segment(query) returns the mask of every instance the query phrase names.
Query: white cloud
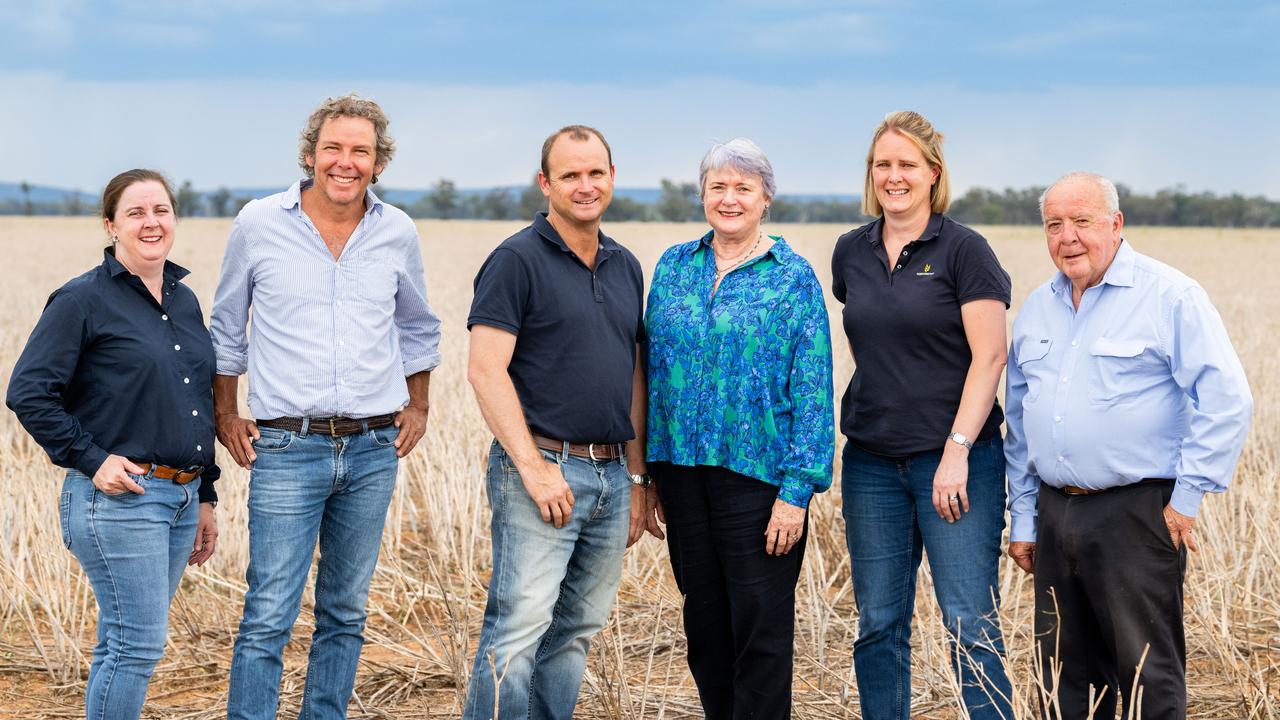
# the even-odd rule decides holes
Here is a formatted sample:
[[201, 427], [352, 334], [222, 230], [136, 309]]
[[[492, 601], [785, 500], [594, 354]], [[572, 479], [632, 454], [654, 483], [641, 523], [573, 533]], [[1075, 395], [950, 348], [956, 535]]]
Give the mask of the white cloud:
[[948, 159], [956, 186], [1017, 187], [1047, 183], [1069, 169], [1093, 169], [1143, 192], [1184, 183], [1189, 189], [1280, 195], [1280, 147], [1233, 128], [1254, 125], [1278, 113], [1280, 89], [1055, 87], [1045, 92], [974, 92], [933, 85], [827, 84], [780, 88], [702, 77], [641, 88], [557, 83], [503, 87], [393, 83], [238, 81], [96, 83], [76, 81], [55, 73], [0, 73], [0, 135], [11, 140], [0, 179], [94, 190], [115, 173], [132, 166], [155, 166], [202, 189], [220, 186], [282, 186], [296, 178], [296, 137], [309, 111], [324, 97], [354, 89], [384, 104], [400, 151], [384, 176], [389, 187], [426, 187], [444, 176], [465, 187], [526, 183], [536, 168], [542, 138], [561, 125], [579, 121], [602, 128], [613, 146], [622, 187], [656, 186], [661, 177], [691, 180], [710, 141], [743, 135], [757, 140], [773, 160], [782, 192], [859, 192], [868, 135], [887, 111], [912, 107], [924, 113], [946, 134]]

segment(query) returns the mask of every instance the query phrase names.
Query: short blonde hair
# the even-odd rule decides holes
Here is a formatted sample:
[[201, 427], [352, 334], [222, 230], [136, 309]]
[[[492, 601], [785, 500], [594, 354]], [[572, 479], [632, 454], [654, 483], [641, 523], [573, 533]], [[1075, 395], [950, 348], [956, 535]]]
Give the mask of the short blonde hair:
[[935, 130], [931, 123], [916, 111], [896, 111], [886, 115], [884, 119], [875, 129], [867, 155], [865, 183], [862, 201], [862, 213], [869, 216], [880, 216], [884, 212], [876, 196], [872, 171], [875, 143], [886, 133], [892, 131], [910, 140], [920, 151], [928, 164], [939, 171], [938, 177], [930, 190], [931, 208], [932, 213], [945, 213], [950, 204], [949, 177], [942, 149], [944, 135]]
[[[395, 142], [387, 133], [389, 120], [377, 102], [359, 97], [355, 92], [342, 96], [328, 98], [314, 110], [300, 136], [298, 161], [300, 166], [308, 178], [314, 177], [314, 168], [307, 163], [308, 157], [314, 158], [321, 128], [326, 120], [338, 117], [347, 117], [367, 119], [372, 123], [375, 131], [376, 144], [375, 166], [384, 169], [391, 160], [395, 151]], [[378, 182], [376, 173], [373, 178], [373, 183]]]

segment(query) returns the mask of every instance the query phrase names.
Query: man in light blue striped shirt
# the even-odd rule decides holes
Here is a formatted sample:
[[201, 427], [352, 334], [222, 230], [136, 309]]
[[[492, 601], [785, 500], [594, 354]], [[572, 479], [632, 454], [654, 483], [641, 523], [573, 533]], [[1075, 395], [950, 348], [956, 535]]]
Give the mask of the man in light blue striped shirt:
[[[1113, 717], [1118, 690], [1123, 696], [1125, 718], [1140, 688], [1142, 718], [1183, 718], [1186, 710], [1182, 590], [1187, 548], [1196, 549], [1192, 530], [1203, 495], [1227, 490], [1251, 420], [1252, 399], [1244, 371], [1219, 316], [1202, 287], [1177, 270], [1136, 252], [1121, 236], [1123, 221], [1114, 184], [1100, 176], [1075, 172], [1059, 180], [1042, 195], [1041, 209], [1049, 252], [1060, 272], [1029, 295], [1014, 324], [1007, 374], [1005, 446], [1011, 520], [1010, 555], [1021, 568], [1035, 574], [1036, 634], [1047, 698], [1040, 707], [1044, 718]], [[1090, 698], [1095, 694], [1101, 704], [1091, 712]]]
[[[412, 450], [426, 429], [430, 372], [439, 362], [439, 321], [428, 305], [418, 236], [413, 222], [401, 211], [380, 201], [369, 189], [394, 153], [385, 115], [376, 103], [351, 95], [326, 100], [311, 116], [302, 134], [299, 161], [308, 178], [279, 194], [249, 203], [237, 217], [228, 242], [210, 323], [216, 355], [215, 409], [218, 438], [242, 467], [251, 468], [249, 507], [250, 552], [244, 612], [233, 654], [228, 701], [228, 718], [276, 718], [284, 647], [290, 636], [318, 540], [320, 552], [315, 592], [315, 625], [300, 716], [308, 718], [345, 718], [363, 640], [365, 605], [400, 459]], [[256, 421], [238, 415], [237, 376], [249, 373], [248, 407]]]

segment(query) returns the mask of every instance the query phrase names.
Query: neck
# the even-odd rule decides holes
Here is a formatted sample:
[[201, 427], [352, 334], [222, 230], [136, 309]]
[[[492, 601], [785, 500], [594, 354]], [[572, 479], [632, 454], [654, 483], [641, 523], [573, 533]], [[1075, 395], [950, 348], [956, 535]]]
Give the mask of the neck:
[[547, 216], [548, 221], [568, 246], [581, 257], [588, 255], [594, 256], [595, 251], [599, 244], [600, 220], [596, 220], [588, 223], [578, 223], [562, 217], [551, 211]]
[[362, 197], [360, 202], [346, 205], [339, 205], [332, 203], [312, 186], [304, 189], [301, 194], [300, 202], [302, 209], [312, 220], [327, 223], [343, 223], [358, 222], [365, 212], [366, 199]]
[[928, 225], [931, 215], [928, 208], [922, 208], [921, 211], [909, 215], [887, 214], [883, 216], [883, 222], [882, 240], [889, 241], [911, 242], [921, 237]]
[[761, 230], [758, 224], [734, 234], [727, 234], [716, 230], [713, 235], [712, 243], [730, 254], [744, 250], [761, 237]]

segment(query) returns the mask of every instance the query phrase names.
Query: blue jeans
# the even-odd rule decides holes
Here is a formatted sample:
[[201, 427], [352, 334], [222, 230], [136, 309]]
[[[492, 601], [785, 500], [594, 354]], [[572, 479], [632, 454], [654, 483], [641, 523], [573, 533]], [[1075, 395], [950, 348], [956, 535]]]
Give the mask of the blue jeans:
[[859, 634], [854, 646], [854, 662], [863, 716], [868, 720], [907, 720], [910, 708], [910, 641], [917, 573], [924, 551], [928, 554], [936, 595], [947, 631], [951, 657], [969, 716], [972, 720], [1012, 719], [1011, 688], [1003, 664], [1004, 650], [998, 615], [998, 570], [1005, 509], [1005, 463], [1001, 438], [976, 442], [970, 454], [967, 493], [971, 509], [952, 525], [937, 515], [932, 503], [933, 477], [941, 458], [941, 449], [904, 458], [888, 458], [867, 453], [849, 443], [844, 450], [842, 478], [843, 510], [855, 597], [859, 615]]
[[68, 470], [60, 497], [59, 508], [63, 543], [75, 554], [92, 586], [99, 608], [97, 638], [86, 689], [86, 717], [90, 720], [126, 720], [139, 717], [154, 666], [161, 657], [167, 634], [168, 609], [192, 551], [199, 514], [198, 479], [184, 486], [145, 475], [130, 475], [146, 492], [109, 495], [97, 489], [89, 477], [76, 470]]
[[469, 720], [571, 718], [579, 692], [590, 638], [606, 625], [621, 578], [621, 565], [629, 528], [631, 483], [623, 460], [596, 461], [543, 451], [544, 460], [559, 464], [576, 501], [569, 522], [559, 529], [542, 520], [539, 510], [527, 494], [519, 474], [501, 446], [494, 441], [489, 454], [487, 490], [492, 513], [493, 566], [483, 624], [463, 717]]
[[228, 700], [228, 718], [240, 720], [277, 718], [284, 645], [289, 641], [318, 540], [320, 551], [315, 592], [315, 623], [299, 720], [345, 718], [362, 645], [369, 585], [375, 568], [398, 465], [394, 444], [399, 430], [389, 427], [341, 437], [298, 433], [263, 427], [254, 445], [256, 456], [249, 487], [249, 560], [244, 611], [233, 653]]

